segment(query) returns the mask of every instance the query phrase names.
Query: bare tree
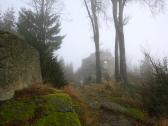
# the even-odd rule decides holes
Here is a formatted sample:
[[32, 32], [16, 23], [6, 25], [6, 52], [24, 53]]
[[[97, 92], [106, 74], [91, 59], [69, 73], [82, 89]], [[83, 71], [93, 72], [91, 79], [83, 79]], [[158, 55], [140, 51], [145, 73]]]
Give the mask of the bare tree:
[[0, 29], [7, 31], [14, 32], [16, 31], [16, 25], [15, 12], [13, 8], [8, 8], [3, 14], [0, 18], [1, 18], [0, 21]]
[[[126, 0], [111, 0], [113, 8], [113, 14], [115, 29], [116, 33], [115, 44], [115, 74], [116, 80], [119, 80], [119, 76], [122, 82], [127, 83], [128, 79], [127, 81], [127, 71], [126, 66], [125, 49], [125, 43], [123, 27], [124, 23], [123, 17], [124, 7], [126, 3]], [[120, 57], [120, 61], [119, 59]], [[120, 66], [119, 64], [120, 62]]]
[[[101, 5], [101, 1], [97, 0], [89, 0], [89, 2], [85, 0], [84, 1], [85, 5], [89, 18], [90, 19], [93, 31], [94, 40], [96, 53], [95, 52], [96, 60], [96, 81], [97, 83], [101, 83], [102, 79], [101, 65], [100, 62], [100, 51], [99, 36], [99, 32], [98, 17], [98, 12], [100, 8], [99, 4], [100, 5]], [[89, 5], [90, 2], [90, 7]]]
[[126, 84], [128, 82], [127, 73], [125, 51], [125, 46], [124, 29], [124, 25], [125, 25], [127, 20], [125, 19], [123, 13], [124, 15], [124, 9], [127, 4], [127, 3], [132, 2], [138, 2], [138, 1], [146, 4], [151, 10], [153, 13], [156, 10], [160, 10], [160, 8], [163, 8], [165, 0], [111, 0], [112, 6], [112, 10], [114, 21], [115, 30], [116, 34], [115, 43], [115, 76], [116, 80], [121, 80], [122, 82]]

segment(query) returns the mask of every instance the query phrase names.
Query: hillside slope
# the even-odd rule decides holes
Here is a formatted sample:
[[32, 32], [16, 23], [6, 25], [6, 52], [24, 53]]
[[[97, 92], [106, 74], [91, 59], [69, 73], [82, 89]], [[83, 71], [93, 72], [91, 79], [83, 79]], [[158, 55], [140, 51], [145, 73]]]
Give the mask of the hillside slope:
[[50, 88], [42, 87], [38, 86], [40, 87], [31, 87], [27, 89], [25, 89], [21, 91], [16, 92], [15, 97], [12, 99], [7, 101], [0, 104], [0, 126], [81, 126], [78, 116], [75, 111], [74, 106], [73, 108], [73, 103], [70, 97], [62, 91]]

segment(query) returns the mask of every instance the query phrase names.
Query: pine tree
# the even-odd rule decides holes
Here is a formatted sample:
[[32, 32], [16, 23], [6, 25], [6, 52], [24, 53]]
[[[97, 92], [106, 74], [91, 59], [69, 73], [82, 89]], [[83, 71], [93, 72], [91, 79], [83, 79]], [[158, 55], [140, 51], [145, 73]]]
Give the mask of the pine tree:
[[53, 13], [49, 7], [53, 3], [49, 0], [38, 0], [36, 4], [38, 4], [35, 8], [36, 11], [29, 10], [25, 9], [22, 9], [19, 13], [19, 20], [17, 25], [18, 27], [18, 32], [25, 38], [28, 43], [37, 49], [40, 55], [41, 68], [42, 72], [43, 81], [46, 82], [51, 82], [57, 84], [56, 86], [58, 86], [58, 82], [60, 86], [61, 85], [65, 84], [65, 83], [62, 70], [57, 61], [56, 57], [53, 57], [53, 52], [58, 49], [59, 49], [61, 44], [64, 37], [59, 35], [61, 28], [60, 30], [60, 25], [59, 16]]

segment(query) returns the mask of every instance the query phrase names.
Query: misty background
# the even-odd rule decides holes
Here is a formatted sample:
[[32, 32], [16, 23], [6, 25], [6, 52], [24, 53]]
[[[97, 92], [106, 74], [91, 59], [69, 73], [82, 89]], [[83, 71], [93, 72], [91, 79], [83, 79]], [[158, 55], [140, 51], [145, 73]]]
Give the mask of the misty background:
[[[145, 11], [149, 8], [144, 7], [146, 5], [132, 3], [127, 6], [125, 10], [125, 16], [129, 16], [129, 20], [128, 24], [124, 27], [125, 35], [126, 54], [127, 58], [127, 64], [132, 66], [138, 64], [143, 57], [142, 50], [146, 50], [156, 57], [163, 57], [168, 55], [167, 45], [168, 39], [167, 35], [168, 31], [168, 26], [167, 24], [168, 20], [167, 9], [163, 10], [160, 14], [153, 14], [149, 11]], [[83, 1], [84, 0], [64, 0], [62, 5], [64, 10], [60, 12], [62, 15], [61, 20], [62, 26], [61, 34], [66, 36], [64, 39], [60, 49], [55, 53], [59, 58], [63, 58], [66, 63], [72, 63], [75, 70], [77, 70], [81, 65], [82, 59], [88, 57], [91, 53], [95, 52], [91, 26], [90, 25], [85, 7]], [[100, 50], [109, 50], [114, 57], [114, 44], [115, 44], [114, 40], [115, 36], [112, 16], [111, 13], [112, 10], [110, 5], [108, 9], [109, 14], [105, 17], [102, 17], [100, 23]], [[0, 4], [1, 10], [5, 11], [8, 8], [13, 7], [16, 12], [16, 17], [18, 16], [18, 12], [21, 7], [30, 7], [27, 0], [0, 0]]]
[[168, 126], [168, 48], [168, 38], [167, 34], [168, 27], [167, 23], [168, 21], [167, 8], [168, 0], [5, 0], [0, 0], [0, 99], [0, 125], [5, 126], [13, 125], [28, 126], [64, 125], [75, 126], [158, 126]]

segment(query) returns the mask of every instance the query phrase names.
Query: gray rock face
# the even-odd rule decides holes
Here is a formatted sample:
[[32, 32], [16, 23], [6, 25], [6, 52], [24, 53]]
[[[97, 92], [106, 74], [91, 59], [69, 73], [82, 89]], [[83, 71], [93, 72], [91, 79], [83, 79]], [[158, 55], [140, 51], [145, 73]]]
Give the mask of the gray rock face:
[[12, 34], [7, 32], [0, 31], [0, 101], [9, 99], [13, 97], [15, 90], [19, 90], [29, 86], [30, 85], [37, 83], [41, 83], [42, 81], [40, 66], [39, 55], [37, 51], [29, 45], [23, 40], [15, 35]]

